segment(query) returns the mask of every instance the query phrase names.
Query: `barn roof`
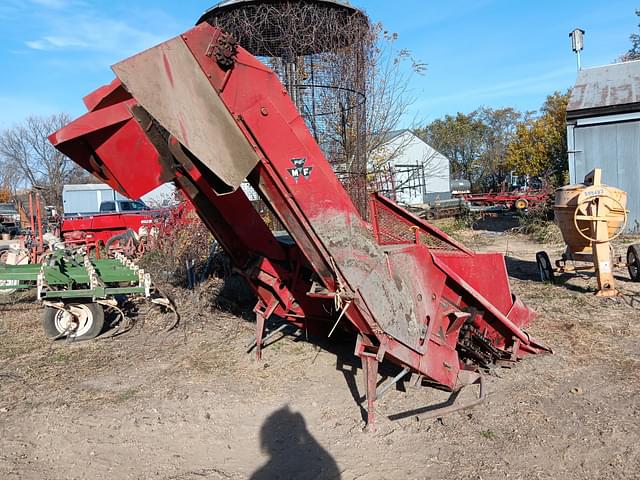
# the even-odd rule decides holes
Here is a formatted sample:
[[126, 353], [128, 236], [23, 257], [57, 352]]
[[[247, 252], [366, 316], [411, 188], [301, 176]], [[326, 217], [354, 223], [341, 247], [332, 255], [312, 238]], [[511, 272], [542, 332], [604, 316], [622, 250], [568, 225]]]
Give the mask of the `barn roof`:
[[575, 85], [572, 90], [567, 110], [568, 119], [575, 118], [640, 111], [640, 60], [584, 69], [580, 71]]
[[400, 129], [398, 130], [393, 130], [386, 132], [382, 135], [382, 139], [381, 143], [388, 143], [407, 132], [414, 134], [408, 129]]

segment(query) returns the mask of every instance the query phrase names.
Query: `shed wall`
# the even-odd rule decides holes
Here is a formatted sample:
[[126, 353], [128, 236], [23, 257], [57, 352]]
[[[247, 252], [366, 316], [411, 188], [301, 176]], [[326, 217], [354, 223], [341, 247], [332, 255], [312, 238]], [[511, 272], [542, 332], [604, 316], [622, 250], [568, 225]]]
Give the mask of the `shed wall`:
[[628, 209], [630, 210], [627, 231], [640, 231], [640, 120], [615, 123], [603, 123], [592, 125], [569, 125], [568, 131], [570, 156], [569, 154], [571, 183], [581, 183], [585, 175], [595, 168], [601, 168], [603, 172], [603, 182], [609, 185], [620, 188], [628, 192]]

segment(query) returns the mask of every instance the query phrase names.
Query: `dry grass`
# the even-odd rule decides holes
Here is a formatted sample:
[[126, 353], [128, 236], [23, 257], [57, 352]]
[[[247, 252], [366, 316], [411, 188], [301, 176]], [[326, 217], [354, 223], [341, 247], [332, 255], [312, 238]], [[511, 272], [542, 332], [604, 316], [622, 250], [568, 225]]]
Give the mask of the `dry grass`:
[[[558, 285], [546, 285], [524, 274], [511, 280], [513, 291], [540, 314], [527, 329], [532, 336], [554, 349], [554, 354], [526, 359], [512, 369], [497, 369], [487, 380], [489, 395], [486, 405], [438, 420], [422, 421], [416, 415], [392, 422], [385, 416], [446, 400], [444, 392], [407, 387], [406, 391], [390, 391], [378, 404], [379, 434], [363, 435], [360, 413], [339, 363], [345, 359], [316, 345], [287, 339], [267, 348], [264, 361], [258, 365], [245, 349], [254, 332], [253, 322], [220, 309], [217, 300], [223, 289], [220, 280], [211, 280], [193, 291], [172, 287], [168, 289], [184, 319], [177, 331], [162, 333], [163, 317], [153, 310], [127, 334], [111, 339], [80, 343], [48, 342], [40, 331], [38, 306], [26, 302], [0, 305], [0, 408], [10, 409], [1, 420], [7, 426], [0, 463], [0, 472], [16, 471], [15, 478], [44, 478], [66, 453], [75, 460], [89, 441], [108, 467], [96, 463], [100, 458], [62, 467], [77, 478], [196, 478], [190, 472], [211, 471], [222, 464], [231, 478], [247, 478], [262, 461], [257, 439], [263, 419], [286, 402], [302, 413], [313, 436], [332, 454], [345, 472], [344, 478], [422, 478], [427, 468], [434, 478], [635, 478], [640, 458], [640, 439], [636, 429], [640, 383], [640, 323], [634, 301], [640, 294], [640, 285], [622, 280], [618, 283], [627, 296], [617, 299], [598, 299], [589, 292], [596, 286], [592, 276], [565, 276]], [[491, 249], [510, 252], [524, 270], [535, 268], [535, 251], [555, 247], [533, 244], [520, 235], [484, 236], [494, 242]], [[354, 384], [361, 394], [362, 372], [355, 367]], [[471, 398], [476, 391], [463, 391], [463, 398]], [[56, 450], [56, 438], [68, 443]], [[282, 451], [296, 449], [284, 442]], [[52, 478], [66, 478], [57, 471]], [[482, 236], [482, 232], [462, 233]]]
[[530, 330], [553, 338], [556, 343], [556, 348], [560, 347], [571, 354], [571, 361], [579, 365], [586, 361], [619, 364], [622, 370], [631, 363], [638, 364], [639, 360], [633, 353], [633, 342], [640, 338], [640, 322], [635, 321], [638, 317], [638, 310], [632, 306], [629, 297], [601, 298], [594, 296], [594, 278], [588, 277], [569, 276], [556, 285], [511, 279], [515, 289], [541, 314]]

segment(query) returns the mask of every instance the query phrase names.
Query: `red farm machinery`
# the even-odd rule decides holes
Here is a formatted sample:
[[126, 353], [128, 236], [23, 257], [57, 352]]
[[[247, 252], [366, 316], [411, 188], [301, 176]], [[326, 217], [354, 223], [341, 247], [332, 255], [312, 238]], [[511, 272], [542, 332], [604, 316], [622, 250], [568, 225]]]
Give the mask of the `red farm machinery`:
[[474, 194], [465, 194], [461, 196], [473, 206], [502, 206], [508, 209], [514, 209], [518, 211], [522, 211], [526, 210], [530, 207], [535, 207], [548, 201], [550, 193], [544, 190], [536, 190], [533, 191], [497, 192]]
[[[365, 375], [369, 426], [373, 428], [379, 362], [388, 361], [440, 388], [454, 392], [467, 385], [482, 384], [482, 370], [497, 365], [508, 366], [526, 356], [550, 351], [522, 330], [536, 314], [511, 293], [503, 256], [495, 253], [475, 253], [432, 226], [377, 194], [371, 196], [368, 221], [360, 215], [275, 73], [237, 44], [229, 34], [204, 22], [181, 35], [113, 66], [117, 79], [84, 98], [89, 112], [50, 136], [51, 143], [105, 183], [131, 198], [137, 198], [163, 183], [173, 181], [189, 201], [257, 295], [256, 316], [257, 356], [261, 355], [265, 320], [274, 315], [309, 331], [326, 334], [338, 325], [357, 334], [356, 354], [361, 359]], [[246, 179], [286, 229], [292, 241], [282, 242], [268, 228], [239, 185]]]

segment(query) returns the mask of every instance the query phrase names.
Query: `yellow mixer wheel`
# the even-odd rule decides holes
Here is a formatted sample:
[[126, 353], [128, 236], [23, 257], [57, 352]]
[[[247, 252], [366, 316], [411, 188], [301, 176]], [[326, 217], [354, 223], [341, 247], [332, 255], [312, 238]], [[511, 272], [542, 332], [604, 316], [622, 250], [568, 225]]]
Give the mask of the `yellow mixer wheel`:
[[605, 214], [601, 216], [584, 214], [581, 211], [582, 208], [590, 205], [597, 201], [603, 200], [608, 201], [617, 206], [623, 213], [623, 221], [620, 227], [615, 234], [609, 237], [605, 242], [609, 242], [619, 237], [624, 231], [627, 225], [628, 219], [628, 212], [625, 207], [618, 199], [606, 194], [595, 194], [580, 200], [579, 201], [573, 215], [573, 220], [575, 229], [582, 237], [590, 242], [599, 243], [603, 242], [587, 235], [582, 231], [578, 225], [578, 221], [588, 221], [592, 222], [601, 221], [608, 221], [610, 217]]

